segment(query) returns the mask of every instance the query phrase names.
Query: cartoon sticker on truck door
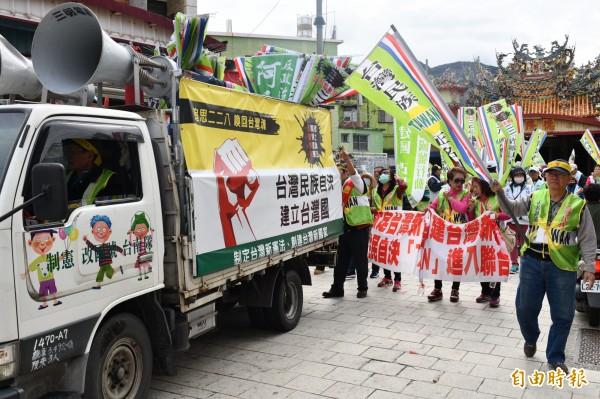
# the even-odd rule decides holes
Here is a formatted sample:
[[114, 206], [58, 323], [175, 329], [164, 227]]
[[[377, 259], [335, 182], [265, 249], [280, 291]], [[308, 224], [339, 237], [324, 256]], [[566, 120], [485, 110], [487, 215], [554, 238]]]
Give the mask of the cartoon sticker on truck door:
[[[59, 263], [64, 257], [57, 252], [51, 253], [56, 237], [53, 236], [57, 231], [49, 229], [37, 231], [30, 234], [31, 238], [28, 242], [29, 247], [38, 255], [35, 259], [28, 264], [28, 273], [37, 272], [37, 276], [39, 284], [38, 294], [43, 303], [37, 309], [42, 310], [48, 307], [47, 300], [51, 297], [53, 300], [53, 306], [57, 306], [63, 303], [57, 299], [57, 288], [54, 276], [54, 269], [58, 270], [60, 266]], [[27, 271], [21, 274], [22, 279], [26, 279]]]
[[114, 242], [108, 242], [112, 232], [112, 223], [109, 217], [105, 215], [94, 215], [90, 221], [90, 226], [92, 229], [92, 234], [98, 245], [94, 244], [87, 239], [87, 235], [83, 235], [82, 239], [90, 250], [89, 255], [95, 253], [99, 268], [96, 278], [96, 285], [91, 288], [96, 289], [100, 289], [105, 276], [110, 279], [112, 279], [114, 272], [118, 270], [123, 274], [123, 270], [122, 266], [118, 267], [113, 267], [113, 258], [116, 257], [116, 252], [123, 254], [123, 248], [119, 246]]
[[[134, 252], [137, 252], [137, 258], [134, 266], [139, 272], [138, 282], [139, 281], [150, 278], [147, 275], [151, 270], [152, 253], [150, 252], [152, 245], [153, 230], [150, 226], [147, 215], [142, 211], [136, 212], [132, 219], [131, 228], [128, 233], [130, 245], [134, 248]], [[132, 238], [132, 235], [136, 237], [135, 242]]]

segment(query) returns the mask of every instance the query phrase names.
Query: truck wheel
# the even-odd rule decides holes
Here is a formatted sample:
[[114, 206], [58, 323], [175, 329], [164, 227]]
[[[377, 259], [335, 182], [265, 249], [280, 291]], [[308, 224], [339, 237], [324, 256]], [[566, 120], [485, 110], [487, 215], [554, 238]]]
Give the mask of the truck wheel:
[[94, 338], [89, 355], [85, 380], [85, 398], [102, 399], [137, 399], [147, 398], [152, 376], [152, 355], [150, 338], [145, 326], [135, 315], [124, 313], [112, 317], [100, 326]]
[[268, 308], [260, 307], [248, 306], [247, 311], [250, 322], [254, 327], [263, 329], [269, 327], [269, 321], [267, 316], [267, 312]]
[[299, 276], [295, 270], [288, 270], [284, 278], [280, 275], [277, 279], [274, 290], [272, 308], [266, 308], [268, 315], [271, 327], [277, 330], [286, 332], [295, 328], [299, 321], [302, 312], [303, 302], [303, 294], [301, 281]]
[[590, 326], [597, 327], [600, 323], [600, 309], [596, 308], [590, 308], [589, 310], [588, 317], [588, 321]]

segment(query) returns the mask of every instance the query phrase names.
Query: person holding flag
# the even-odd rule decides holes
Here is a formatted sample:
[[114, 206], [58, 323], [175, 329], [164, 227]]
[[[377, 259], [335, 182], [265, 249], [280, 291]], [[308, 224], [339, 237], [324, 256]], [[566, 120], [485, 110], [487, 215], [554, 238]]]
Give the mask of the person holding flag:
[[344, 231], [339, 238], [339, 242], [334, 273], [334, 280], [330, 290], [322, 293], [323, 297], [327, 298], [344, 297], [344, 284], [350, 262], [354, 261], [357, 274], [358, 291], [357, 298], [365, 298], [367, 294], [368, 256], [369, 227], [373, 224], [373, 216], [369, 205], [368, 190], [363, 180], [355, 168], [348, 153], [342, 148], [339, 154], [344, 163], [338, 166], [341, 179], [343, 183], [342, 192]]
[[[466, 171], [460, 167], [454, 167], [447, 172], [447, 180], [450, 185], [450, 190], [441, 191], [432, 203], [425, 209], [435, 212], [445, 220], [452, 223], [462, 224], [468, 222], [468, 206], [471, 195], [469, 191], [463, 188], [466, 180]], [[429, 302], [440, 301], [443, 297], [442, 286], [442, 280], [434, 280], [434, 289], [428, 297]], [[453, 281], [450, 299], [451, 302], [458, 302], [459, 296], [460, 281]]]
[[[546, 355], [549, 366], [553, 369], [559, 369], [568, 374], [569, 370], [565, 363], [565, 348], [575, 312], [575, 289], [580, 256], [583, 261], [581, 268], [583, 273], [582, 283], [594, 284], [595, 258], [597, 241], [592, 218], [584, 200], [567, 192], [567, 186], [571, 177], [571, 166], [565, 160], [559, 159], [549, 163], [544, 172], [548, 189], [543, 189], [500, 204], [502, 211], [508, 213], [512, 212], [517, 216], [527, 216], [530, 226], [528, 232], [529, 241], [524, 246], [521, 271], [516, 297], [516, 312], [521, 332], [525, 341], [524, 352], [527, 357], [534, 357], [537, 348], [536, 344], [540, 334], [540, 328], [538, 319], [545, 296], [547, 296], [552, 323], [547, 339]], [[503, 189], [497, 181], [493, 181], [491, 187], [494, 192], [498, 193]]]
[[[518, 166], [511, 169], [509, 174], [511, 181], [504, 190], [508, 199], [515, 200], [520, 198], [529, 196], [533, 191], [533, 187], [526, 182], [524, 169]], [[518, 273], [519, 269], [519, 253], [520, 249], [523, 244], [523, 239], [519, 233], [515, 223], [509, 222], [508, 227], [515, 232], [515, 234], [517, 241], [514, 249], [510, 252], [511, 262], [510, 274]], [[528, 217], [518, 217], [518, 223], [524, 226], [528, 225]]]

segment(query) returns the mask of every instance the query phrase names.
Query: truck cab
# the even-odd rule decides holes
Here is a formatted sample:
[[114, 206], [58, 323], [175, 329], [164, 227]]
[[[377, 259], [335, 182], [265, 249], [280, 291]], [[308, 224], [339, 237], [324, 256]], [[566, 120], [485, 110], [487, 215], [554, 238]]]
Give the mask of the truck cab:
[[[151, 141], [144, 119], [135, 113], [90, 108], [50, 105], [16, 106], [0, 108], [0, 124], [4, 138], [1, 153], [3, 167], [0, 197], [0, 213], [5, 213], [19, 206], [32, 197], [32, 168], [39, 164], [60, 164], [65, 170], [68, 200], [66, 218], [61, 220], [39, 220], [32, 205], [0, 222], [1, 245], [0, 256], [4, 259], [1, 276], [3, 306], [1, 312], [3, 327], [0, 332], [0, 342], [5, 342], [3, 361], [13, 359], [2, 366], [7, 374], [17, 373], [27, 375], [40, 368], [62, 365], [63, 361], [89, 352], [92, 337], [102, 315], [126, 301], [130, 295], [154, 291], [163, 287], [162, 267], [152, 266], [165, 255], [163, 238], [154, 236], [155, 231], [162, 232], [162, 217], [157, 174]], [[103, 173], [108, 176], [104, 186], [113, 185], [110, 193], [69, 193], [80, 179], [91, 173]], [[93, 157], [92, 168], [77, 174], [78, 163], [86, 163], [85, 157]], [[44, 386], [38, 379], [35, 384], [44, 392]], [[139, 253], [146, 257], [141, 262]], [[87, 148], [77, 145], [82, 142]]]

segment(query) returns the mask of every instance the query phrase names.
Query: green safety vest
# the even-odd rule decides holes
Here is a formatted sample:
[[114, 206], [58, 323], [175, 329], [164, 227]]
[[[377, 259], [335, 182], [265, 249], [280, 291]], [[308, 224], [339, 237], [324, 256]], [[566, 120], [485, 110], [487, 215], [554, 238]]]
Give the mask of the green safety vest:
[[[538, 237], [543, 235], [540, 229], [548, 239], [548, 244], [549, 254], [552, 261], [556, 266], [564, 270], [571, 271], [577, 271], [580, 252], [576, 238], [576, 230], [579, 225], [581, 214], [585, 206], [585, 202], [577, 196], [572, 194], [567, 195], [553, 220], [548, 222], [550, 207], [550, 195], [548, 190], [539, 190], [532, 193], [529, 215], [530, 226], [529, 231], [529, 239], [531, 243], [541, 243]], [[530, 245], [524, 244], [524, 252]]]
[[487, 202], [484, 204], [481, 200], [477, 200], [474, 211], [475, 218], [480, 216], [486, 211], [499, 212], [499, 206], [497, 197], [495, 195], [487, 198]]
[[372, 204], [378, 211], [387, 210], [402, 210], [403, 201], [397, 197], [397, 193], [398, 185], [396, 185], [393, 190], [391, 190], [383, 199], [383, 201], [376, 188], [372, 192]]
[[355, 226], [372, 225], [373, 221], [373, 216], [370, 207], [368, 195], [360, 193], [354, 186], [354, 185], [349, 177], [343, 185], [342, 194], [344, 216], [347, 224], [351, 226]]
[[[443, 190], [438, 193], [438, 201], [436, 211], [436, 213], [440, 216], [445, 220], [452, 223], [461, 224], [467, 222], [467, 218], [466, 214], [459, 213], [452, 209], [451, 209], [449, 201], [445, 198]], [[454, 198], [460, 201], [469, 194], [469, 190], [464, 190]]]
[[[114, 172], [108, 169], [104, 169], [100, 175], [95, 182], [91, 182], [86, 189], [83, 194], [81, 201], [81, 205], [85, 205], [92, 204], [99, 193], [101, 191], [105, 188], [110, 178], [114, 173]], [[73, 172], [69, 171], [66, 176], [67, 182], [72, 177]]]

